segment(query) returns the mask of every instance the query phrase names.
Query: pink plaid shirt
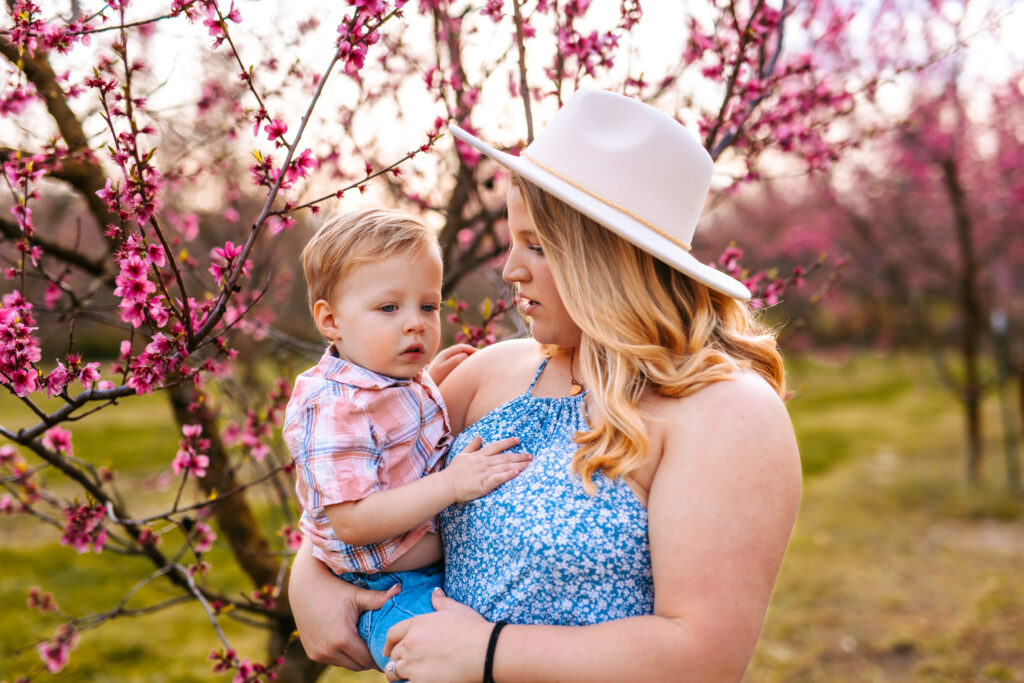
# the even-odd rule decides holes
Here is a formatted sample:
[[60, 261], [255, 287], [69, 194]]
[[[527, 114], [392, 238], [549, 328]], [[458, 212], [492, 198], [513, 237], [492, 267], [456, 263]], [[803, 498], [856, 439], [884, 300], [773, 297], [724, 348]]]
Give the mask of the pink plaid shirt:
[[296, 464], [298, 500], [304, 511], [300, 521], [300, 528], [313, 545], [313, 554], [336, 572], [379, 572], [407, 551], [429, 531], [436, 531], [435, 520], [430, 518], [403, 535], [366, 546], [352, 546], [341, 541], [332, 531], [325, 510], [326, 506], [362, 499], [374, 492], [410, 483], [440, 468], [450, 441], [450, 428], [443, 398], [425, 370], [408, 381], [383, 376], [334, 356], [329, 348], [317, 365], [298, 376], [287, 407], [283, 435]]

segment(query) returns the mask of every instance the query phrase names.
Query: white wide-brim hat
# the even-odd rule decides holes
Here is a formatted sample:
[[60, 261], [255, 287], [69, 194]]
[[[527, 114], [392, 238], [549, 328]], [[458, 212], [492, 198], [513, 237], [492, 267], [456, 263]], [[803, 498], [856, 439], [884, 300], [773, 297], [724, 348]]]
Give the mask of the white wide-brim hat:
[[529, 145], [518, 157], [499, 151], [452, 123], [450, 130], [458, 138], [670, 266], [713, 289], [739, 299], [750, 299], [750, 292], [741, 282], [693, 257], [690, 252], [691, 241], [710, 186], [713, 161], [696, 137], [673, 118], [639, 101], [607, 91], [579, 89]]

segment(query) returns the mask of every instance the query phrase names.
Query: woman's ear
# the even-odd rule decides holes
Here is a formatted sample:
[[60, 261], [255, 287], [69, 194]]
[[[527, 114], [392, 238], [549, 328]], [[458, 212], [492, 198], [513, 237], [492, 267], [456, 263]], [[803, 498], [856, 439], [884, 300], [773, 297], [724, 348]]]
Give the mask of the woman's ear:
[[338, 319], [328, 301], [321, 299], [315, 302], [313, 306], [313, 315], [314, 321], [321, 335], [333, 342], [341, 340], [341, 330]]

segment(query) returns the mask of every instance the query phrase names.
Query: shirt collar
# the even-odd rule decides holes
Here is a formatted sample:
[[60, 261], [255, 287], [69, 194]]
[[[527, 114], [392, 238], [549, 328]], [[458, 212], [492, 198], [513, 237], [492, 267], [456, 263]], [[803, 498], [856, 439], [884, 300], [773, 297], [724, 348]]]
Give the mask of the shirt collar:
[[[318, 364], [325, 379], [359, 388], [370, 389], [382, 389], [393, 386], [407, 385], [410, 380], [400, 379], [382, 375], [334, 355], [336, 350], [332, 346], [327, 349]], [[410, 379], [417, 382], [422, 372]]]

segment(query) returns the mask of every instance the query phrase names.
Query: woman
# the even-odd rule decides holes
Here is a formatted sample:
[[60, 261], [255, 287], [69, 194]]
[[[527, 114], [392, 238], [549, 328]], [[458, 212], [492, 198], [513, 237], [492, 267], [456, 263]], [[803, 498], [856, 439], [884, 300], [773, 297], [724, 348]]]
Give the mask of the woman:
[[[470, 356], [441, 383], [454, 432], [463, 430], [450, 452], [478, 434], [488, 441], [514, 434], [535, 460], [526, 471], [482, 500], [448, 509], [441, 518], [447, 567], [446, 594], [434, 598], [435, 612], [400, 623], [389, 632], [389, 681], [522, 681], [739, 680], [749, 662], [796, 514], [800, 487], [799, 456], [783, 401], [782, 366], [773, 335], [753, 321], [741, 300], [750, 296], [740, 283], [691, 257], [688, 246], [710, 183], [711, 160], [692, 136], [675, 121], [648, 106], [608, 92], [579, 91], [519, 158], [503, 154], [454, 126], [453, 133], [514, 172], [508, 203], [511, 248], [502, 276], [517, 287], [533, 338], [501, 343]], [[313, 658], [353, 668], [369, 663], [352, 627], [360, 610], [376, 606], [383, 597], [338, 583], [303, 550], [292, 571], [291, 600], [304, 645]]]

